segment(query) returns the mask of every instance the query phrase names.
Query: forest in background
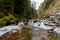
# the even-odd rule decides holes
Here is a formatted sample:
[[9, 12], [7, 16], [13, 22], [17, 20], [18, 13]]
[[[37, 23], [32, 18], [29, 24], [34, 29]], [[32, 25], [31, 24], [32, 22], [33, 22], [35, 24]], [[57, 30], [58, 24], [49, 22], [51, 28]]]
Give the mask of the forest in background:
[[16, 22], [17, 21], [22, 21], [20, 20], [24, 21], [38, 17], [37, 16], [37, 15], [36, 11], [34, 7], [34, 4], [31, 4], [30, 0], [0, 0], [0, 26], [3, 26], [8, 25], [6, 24], [12, 20]]

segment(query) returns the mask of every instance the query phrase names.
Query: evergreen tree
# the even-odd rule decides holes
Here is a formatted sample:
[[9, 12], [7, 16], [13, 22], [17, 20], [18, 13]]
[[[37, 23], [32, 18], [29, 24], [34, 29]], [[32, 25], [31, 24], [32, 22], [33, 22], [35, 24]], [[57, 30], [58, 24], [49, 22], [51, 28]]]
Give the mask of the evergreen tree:
[[[31, 6], [30, 0], [0, 0], [0, 7], [2, 8], [8, 12], [10, 12], [12, 15], [12, 12], [14, 16], [19, 19], [28, 19], [35, 18], [32, 16], [36, 16], [34, 14], [36, 13], [33, 11], [37, 11], [32, 7]], [[7, 13], [6, 12], [6, 14], [7, 14]]]

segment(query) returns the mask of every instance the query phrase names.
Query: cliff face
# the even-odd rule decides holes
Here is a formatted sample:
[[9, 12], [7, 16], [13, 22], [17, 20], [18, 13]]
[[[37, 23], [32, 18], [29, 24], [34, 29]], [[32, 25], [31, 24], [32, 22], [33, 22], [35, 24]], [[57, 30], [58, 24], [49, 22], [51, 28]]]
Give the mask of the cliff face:
[[[60, 10], [60, 0], [53, 0], [50, 2], [45, 2], [49, 0], [45, 0], [39, 8], [38, 11], [38, 15], [39, 13], [38, 17], [40, 18], [44, 18], [44, 15], [46, 17], [51, 15], [55, 15], [56, 12], [57, 14]], [[50, 4], [49, 5], [49, 3], [50, 3]], [[40, 16], [41, 15], [43, 16]]]

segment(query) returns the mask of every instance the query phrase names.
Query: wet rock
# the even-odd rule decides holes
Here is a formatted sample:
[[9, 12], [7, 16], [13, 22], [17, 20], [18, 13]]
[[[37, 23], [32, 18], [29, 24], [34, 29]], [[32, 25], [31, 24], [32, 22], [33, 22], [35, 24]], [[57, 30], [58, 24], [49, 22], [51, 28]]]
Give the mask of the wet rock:
[[47, 31], [42, 29], [38, 27], [37, 28], [35, 27], [31, 29], [31, 40], [44, 40], [42, 39], [47, 40], [49, 40], [48, 34], [49, 35]]

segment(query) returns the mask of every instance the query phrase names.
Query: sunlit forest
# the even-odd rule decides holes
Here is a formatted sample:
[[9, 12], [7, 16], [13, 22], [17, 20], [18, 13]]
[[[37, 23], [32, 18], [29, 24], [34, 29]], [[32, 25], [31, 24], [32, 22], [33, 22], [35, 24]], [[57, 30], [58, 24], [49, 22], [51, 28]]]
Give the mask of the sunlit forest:
[[0, 0], [0, 40], [60, 40], [60, 0]]

